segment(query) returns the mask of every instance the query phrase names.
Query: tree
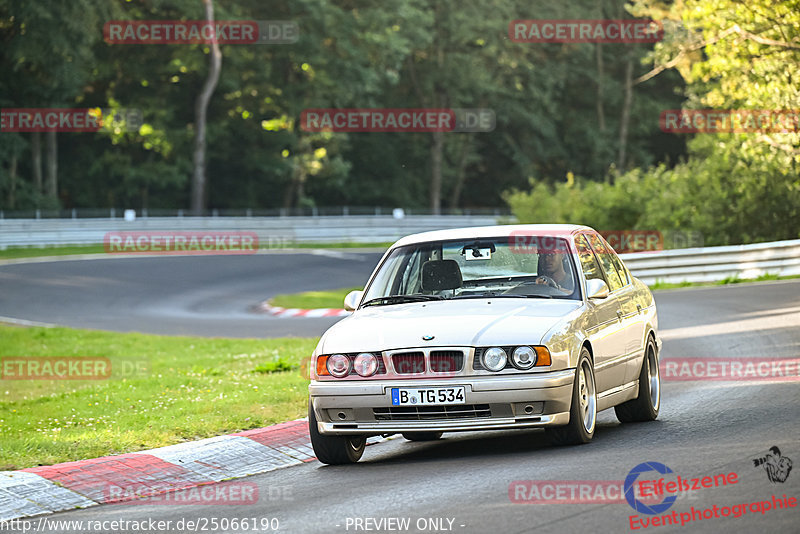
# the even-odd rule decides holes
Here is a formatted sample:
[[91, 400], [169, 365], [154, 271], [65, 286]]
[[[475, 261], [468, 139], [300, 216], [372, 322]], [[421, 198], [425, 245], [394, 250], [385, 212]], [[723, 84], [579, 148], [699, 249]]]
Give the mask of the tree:
[[[222, 61], [222, 56], [218, 41], [214, 38], [210, 44], [210, 66], [208, 76], [197, 98], [195, 110], [195, 125], [196, 129], [193, 160], [194, 168], [192, 184], [192, 197], [191, 210], [199, 216], [204, 211], [206, 184], [206, 136], [207, 110], [209, 102], [219, 80]], [[214, 23], [214, 9], [213, 0], [203, 0], [206, 22], [213, 27]]]

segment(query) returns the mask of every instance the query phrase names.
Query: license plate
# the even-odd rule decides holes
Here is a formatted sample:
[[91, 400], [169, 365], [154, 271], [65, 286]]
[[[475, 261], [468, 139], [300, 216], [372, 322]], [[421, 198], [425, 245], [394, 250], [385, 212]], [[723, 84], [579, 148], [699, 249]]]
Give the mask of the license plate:
[[391, 388], [392, 405], [398, 406], [411, 405], [413, 406], [465, 404], [465, 386], [452, 386], [450, 387], [406, 388]]

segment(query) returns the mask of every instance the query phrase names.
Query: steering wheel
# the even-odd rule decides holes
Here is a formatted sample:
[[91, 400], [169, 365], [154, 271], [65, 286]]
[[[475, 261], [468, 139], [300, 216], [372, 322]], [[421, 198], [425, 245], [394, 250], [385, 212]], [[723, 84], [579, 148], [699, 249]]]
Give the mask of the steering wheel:
[[541, 275], [537, 276], [537, 284], [539, 279], [544, 280], [545, 284], [551, 287], [558, 289], [558, 284], [550, 277], [546, 275]]

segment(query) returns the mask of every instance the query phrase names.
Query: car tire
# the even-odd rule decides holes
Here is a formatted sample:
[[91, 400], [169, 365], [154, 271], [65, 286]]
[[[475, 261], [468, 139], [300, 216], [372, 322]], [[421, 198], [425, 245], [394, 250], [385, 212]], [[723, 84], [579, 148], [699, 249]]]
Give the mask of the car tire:
[[434, 441], [439, 440], [442, 436], [444, 432], [409, 432], [405, 433], [402, 433], [402, 435], [406, 440], [411, 441], [417, 441], [421, 442], [430, 441]]
[[637, 397], [615, 407], [615, 414], [621, 423], [654, 421], [658, 416], [660, 407], [660, 394], [661, 390], [658, 355], [657, 350], [652, 338], [648, 338], [643, 361], [639, 377], [639, 392]]
[[568, 424], [563, 426], [546, 427], [546, 432], [552, 443], [556, 445], [575, 445], [589, 443], [594, 435], [597, 418], [597, 407], [596, 386], [592, 361], [588, 349], [583, 346], [576, 368], [570, 411], [570, 419]]
[[317, 420], [311, 403], [309, 403], [309, 431], [312, 447], [317, 458], [320, 462], [331, 465], [338, 465], [356, 463], [362, 457], [366, 444], [366, 437], [360, 436], [329, 436], [320, 434], [317, 425]]

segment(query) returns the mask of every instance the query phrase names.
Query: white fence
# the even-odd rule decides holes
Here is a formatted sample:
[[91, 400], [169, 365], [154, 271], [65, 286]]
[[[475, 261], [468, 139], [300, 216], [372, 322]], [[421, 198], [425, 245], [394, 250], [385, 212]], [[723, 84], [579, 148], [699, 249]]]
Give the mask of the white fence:
[[730, 277], [753, 278], [767, 274], [774, 274], [783, 276], [800, 275], [800, 240], [783, 241], [732, 246], [694, 248], [625, 254], [621, 256], [633, 274], [649, 285], [658, 281], [671, 283], [717, 281]]
[[409, 215], [396, 219], [392, 215], [378, 216], [353, 215], [349, 216], [289, 217], [158, 217], [138, 218], [133, 221], [127, 221], [122, 218], [88, 219], [0, 219], [0, 250], [15, 246], [55, 246], [101, 244], [106, 233], [124, 231], [247, 231], [256, 233], [262, 246], [285, 246], [292, 243], [318, 243], [341, 242], [369, 243], [392, 242], [408, 234], [441, 229], [498, 224], [501, 217], [472, 215], [445, 215], [437, 216]]
[[[407, 234], [440, 229], [498, 224], [505, 218], [491, 215], [450, 215], [434, 216], [412, 215], [397, 219], [390, 215], [287, 217], [152, 217], [126, 221], [122, 218], [108, 219], [0, 219], [0, 250], [12, 246], [44, 246], [86, 244], [101, 244], [106, 232], [127, 231], [250, 231], [256, 233], [262, 246], [282, 247], [295, 243], [353, 242], [358, 243], [392, 242]], [[734, 246], [692, 248], [627, 254], [621, 255], [635, 276], [650, 284], [660, 281], [673, 283], [715, 281], [730, 277], [753, 278], [766, 274], [800, 275], [800, 240], [785, 241]]]

